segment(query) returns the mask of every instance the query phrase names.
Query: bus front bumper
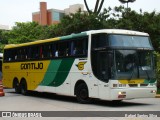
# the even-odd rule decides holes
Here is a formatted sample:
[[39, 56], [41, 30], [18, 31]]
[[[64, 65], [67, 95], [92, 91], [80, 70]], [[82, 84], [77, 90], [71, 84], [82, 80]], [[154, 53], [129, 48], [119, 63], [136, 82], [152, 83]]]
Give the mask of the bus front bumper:
[[130, 89], [124, 88], [123, 89], [117, 88], [111, 89], [111, 93], [110, 96], [111, 100], [123, 100], [128, 99], [143, 98], [154, 98], [156, 95], [157, 88], [153, 87], [151, 88], [128, 88]]

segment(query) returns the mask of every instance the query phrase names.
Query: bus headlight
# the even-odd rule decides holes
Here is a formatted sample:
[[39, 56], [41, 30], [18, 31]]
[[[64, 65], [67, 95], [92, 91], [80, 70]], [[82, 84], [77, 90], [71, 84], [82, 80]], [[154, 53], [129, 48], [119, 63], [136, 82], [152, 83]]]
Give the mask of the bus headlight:
[[155, 90], [151, 90], [151, 93], [156, 93], [158, 91]]
[[121, 95], [125, 95], [127, 93], [125, 92], [120, 92], [117, 94]]
[[126, 98], [126, 92], [124, 90], [123, 92], [119, 92], [118, 94], [118, 98]]

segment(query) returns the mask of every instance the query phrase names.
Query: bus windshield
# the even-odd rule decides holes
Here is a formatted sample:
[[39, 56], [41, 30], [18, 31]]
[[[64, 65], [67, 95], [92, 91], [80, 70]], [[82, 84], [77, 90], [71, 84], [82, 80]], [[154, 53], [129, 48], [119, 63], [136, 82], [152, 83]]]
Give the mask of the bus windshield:
[[146, 48], [153, 49], [153, 48], [151, 44], [150, 40], [148, 36], [143, 36], [127, 35], [111, 35], [113, 34], [109, 35], [109, 38], [110, 46], [115, 47], [125, 47], [129, 48], [127, 47], [134, 48]]
[[147, 79], [149, 80], [154, 78], [154, 70], [153, 59], [152, 52], [150, 51], [131, 50], [115, 50], [115, 60], [116, 76], [117, 79], [135, 79], [139, 78], [143, 79]]
[[[155, 78], [154, 69], [153, 50], [154, 50], [150, 40], [149, 36], [134, 35], [116, 34], [108, 34], [102, 33], [100, 34], [96, 34], [92, 36], [92, 68], [95, 75], [99, 79], [104, 81], [105, 80], [103, 76], [107, 76], [107, 79], [129, 79], [127, 80], [134, 79], [145, 79], [149, 80]], [[107, 72], [103, 72], [105, 66], [107, 66], [106, 70], [105, 71]], [[104, 56], [106, 56], [105, 60], [106, 62], [102, 61], [104, 58]], [[112, 54], [111, 56], [108, 54]]]

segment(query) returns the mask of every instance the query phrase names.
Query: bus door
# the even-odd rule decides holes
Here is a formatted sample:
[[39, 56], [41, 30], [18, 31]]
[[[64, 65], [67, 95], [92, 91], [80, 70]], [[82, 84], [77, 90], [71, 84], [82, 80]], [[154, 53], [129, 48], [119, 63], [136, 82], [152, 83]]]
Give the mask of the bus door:
[[99, 79], [98, 83], [99, 93], [99, 98], [105, 98], [110, 96], [106, 96], [109, 95], [109, 82], [108, 84], [110, 76], [110, 72], [109, 65], [110, 67], [109, 62], [109, 56], [107, 51], [98, 51], [97, 54], [97, 64], [98, 62], [97, 67], [97, 74]]

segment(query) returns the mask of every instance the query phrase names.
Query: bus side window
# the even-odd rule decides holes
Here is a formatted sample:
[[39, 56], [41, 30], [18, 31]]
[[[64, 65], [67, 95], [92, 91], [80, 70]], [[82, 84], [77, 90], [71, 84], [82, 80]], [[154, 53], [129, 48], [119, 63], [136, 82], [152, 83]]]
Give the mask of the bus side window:
[[41, 45], [40, 48], [40, 58], [43, 58], [43, 49]]
[[57, 43], [53, 44], [53, 46], [52, 51], [53, 49], [52, 53], [53, 57], [58, 57], [59, 53], [58, 55], [58, 43]]
[[38, 46], [36, 46], [35, 49], [35, 54], [34, 59], [36, 59], [40, 58], [40, 50], [39, 52], [40, 47]]
[[48, 57], [51, 58], [52, 56], [52, 45], [50, 43], [48, 53]]
[[74, 53], [74, 51], [73, 53], [74, 49], [74, 42], [72, 40], [71, 43], [70, 48], [71, 48], [70, 52], [73, 57]]
[[16, 61], [18, 58], [18, 54], [17, 56], [18, 52], [17, 54], [17, 49], [15, 49], [14, 52], [14, 60]]
[[77, 48], [75, 47], [73, 51], [73, 55], [77, 55]]
[[70, 56], [71, 55], [70, 48], [70, 43], [68, 42], [66, 42], [66, 45], [65, 56]]
[[87, 55], [88, 50], [87, 52], [88, 46], [88, 42], [87, 38], [81, 38], [77, 40], [71, 42], [71, 51], [73, 56], [82, 55]]
[[51, 44], [51, 52], [50, 50], [51, 54], [50, 52], [52, 58], [55, 57], [55, 50], [56, 52], [55, 48], [55, 44]]
[[27, 52], [27, 56], [26, 54], [27, 58], [27, 59], [31, 59], [31, 47], [26, 48], [28, 49]]
[[55, 57], [58, 57], [59, 55], [59, 53], [57, 49], [55, 52]]

